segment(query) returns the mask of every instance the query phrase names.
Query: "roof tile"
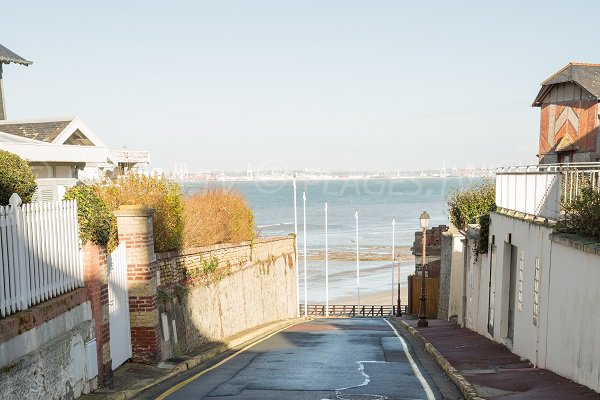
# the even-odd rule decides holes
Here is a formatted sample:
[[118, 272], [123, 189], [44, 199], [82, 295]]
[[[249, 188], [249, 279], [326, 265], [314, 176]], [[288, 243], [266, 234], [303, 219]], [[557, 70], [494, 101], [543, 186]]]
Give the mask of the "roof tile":
[[52, 143], [67, 126], [72, 120], [66, 120], [64, 121], [30, 122], [28, 123], [0, 123], [0, 132], [2, 132], [18, 136], [50, 143]]
[[3, 46], [1, 44], [0, 46], [0, 63], [8, 64], [11, 63], [16, 63], [24, 65], [28, 65], [32, 64], [32, 62], [25, 59]]

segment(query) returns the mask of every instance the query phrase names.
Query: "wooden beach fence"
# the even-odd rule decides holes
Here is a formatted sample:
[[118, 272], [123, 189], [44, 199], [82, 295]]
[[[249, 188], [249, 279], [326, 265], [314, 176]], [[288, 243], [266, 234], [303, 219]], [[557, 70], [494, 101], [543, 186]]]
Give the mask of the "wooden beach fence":
[[0, 206], [0, 318], [24, 310], [32, 306], [84, 285], [83, 274], [83, 263], [79, 239], [76, 201], [65, 201], [22, 204], [18, 195], [12, 194], [9, 206]]

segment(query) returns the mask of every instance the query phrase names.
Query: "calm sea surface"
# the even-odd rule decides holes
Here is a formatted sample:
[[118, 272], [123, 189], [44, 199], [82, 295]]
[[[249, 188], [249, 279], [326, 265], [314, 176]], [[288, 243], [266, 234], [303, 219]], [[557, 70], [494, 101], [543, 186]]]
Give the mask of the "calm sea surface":
[[[392, 219], [395, 218], [396, 253], [399, 257], [401, 269], [401, 285], [406, 286], [406, 277], [414, 268], [414, 261], [409, 257], [415, 231], [419, 229], [419, 215], [426, 210], [431, 218], [430, 226], [449, 224], [445, 197], [453, 188], [465, 186], [475, 180], [462, 178], [425, 178], [421, 179], [388, 179], [312, 181], [297, 181], [298, 238], [301, 302], [303, 301], [303, 206], [302, 193], [306, 192], [306, 218], [308, 299], [309, 303], [324, 303], [325, 295], [324, 253], [325, 241], [325, 228], [324, 205], [328, 201], [328, 232], [330, 256], [329, 268], [330, 304], [356, 296], [355, 225], [355, 210], [359, 212], [359, 246], [361, 257], [370, 260], [360, 262], [360, 293], [363, 298], [384, 292], [390, 293], [390, 302], [392, 287], [391, 257], [392, 251]], [[239, 191], [244, 194], [254, 212], [256, 225], [263, 237], [294, 233], [293, 185], [291, 181], [257, 181], [253, 182], [198, 182], [181, 184], [185, 193], [190, 194], [212, 187], [224, 187]]]

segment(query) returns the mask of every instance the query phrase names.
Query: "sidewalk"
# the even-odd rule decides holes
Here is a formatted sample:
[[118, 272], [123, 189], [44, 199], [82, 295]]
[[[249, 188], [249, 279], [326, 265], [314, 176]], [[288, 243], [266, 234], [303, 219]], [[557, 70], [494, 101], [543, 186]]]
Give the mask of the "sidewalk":
[[96, 400], [100, 399], [115, 400], [125, 400], [133, 398], [145, 390], [160, 383], [164, 382], [213, 358], [224, 352], [237, 349], [268, 336], [278, 331], [305, 320], [298, 318], [265, 324], [229, 337], [222, 342], [214, 343], [209, 343], [197, 349], [194, 353], [161, 363], [159, 367], [128, 362], [124, 364], [114, 371], [112, 388], [100, 388], [92, 393], [81, 396], [80, 400]]
[[429, 328], [417, 328], [417, 320], [396, 319], [401, 325], [425, 344], [425, 348], [440, 365], [468, 399], [577, 399], [600, 399], [600, 394], [545, 369], [534, 368], [526, 361], [521, 361], [520, 357], [510, 352], [506, 347], [470, 330], [456, 326], [442, 320], [429, 320]]

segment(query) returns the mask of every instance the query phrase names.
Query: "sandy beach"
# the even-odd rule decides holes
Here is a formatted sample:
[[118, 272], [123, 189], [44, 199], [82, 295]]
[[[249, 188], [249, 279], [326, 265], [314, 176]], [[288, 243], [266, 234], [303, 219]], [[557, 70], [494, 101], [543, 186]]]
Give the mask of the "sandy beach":
[[[361, 304], [368, 305], [390, 305], [392, 298], [392, 294], [390, 289], [390, 291], [371, 293], [361, 293]], [[356, 295], [351, 297], [346, 297], [334, 298], [330, 300], [330, 304], [350, 305], [355, 304], [357, 301]], [[401, 286], [401, 304], [407, 304], [408, 294], [408, 288], [405, 286]], [[394, 305], [397, 301], [397, 295], [395, 292], [394, 297]]]

